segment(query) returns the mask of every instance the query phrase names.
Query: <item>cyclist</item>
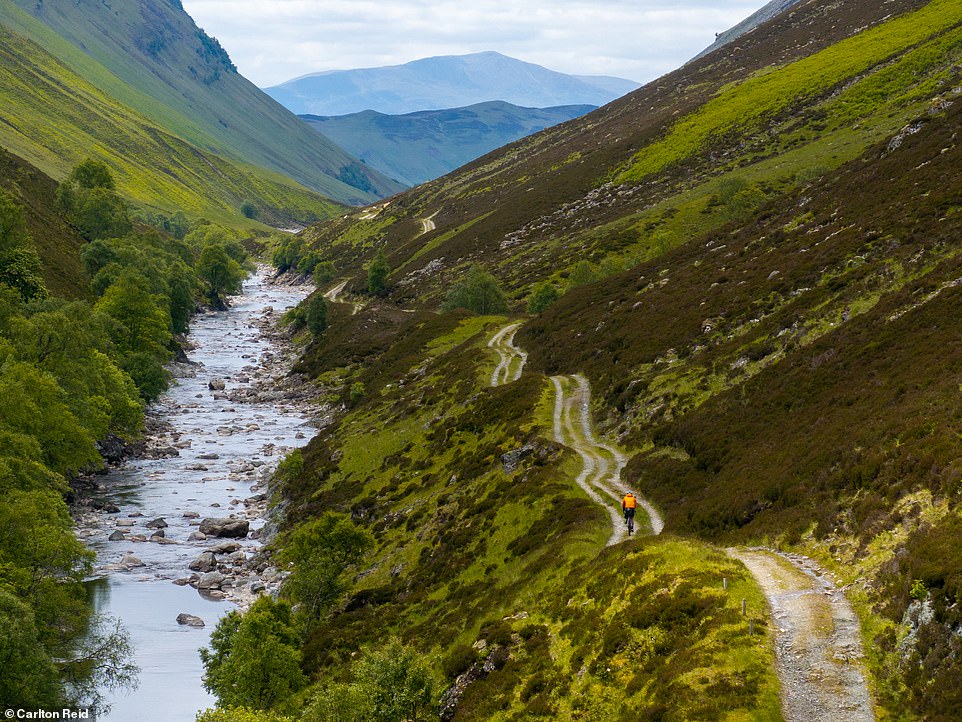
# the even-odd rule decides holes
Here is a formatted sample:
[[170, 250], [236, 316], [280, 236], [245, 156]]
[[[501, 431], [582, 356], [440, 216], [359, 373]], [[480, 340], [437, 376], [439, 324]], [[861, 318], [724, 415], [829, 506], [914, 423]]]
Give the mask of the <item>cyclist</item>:
[[622, 507], [626, 523], [629, 527], [633, 526], [633, 520], [637, 504], [637, 499], [629, 489], [626, 493], [622, 501]]

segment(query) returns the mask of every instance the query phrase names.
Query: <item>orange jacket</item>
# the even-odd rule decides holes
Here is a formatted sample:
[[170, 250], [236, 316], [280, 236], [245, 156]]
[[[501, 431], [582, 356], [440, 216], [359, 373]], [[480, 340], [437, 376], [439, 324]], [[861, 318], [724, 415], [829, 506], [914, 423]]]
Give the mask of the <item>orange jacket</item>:
[[637, 505], [637, 501], [635, 496], [631, 494], [627, 494], [624, 498], [622, 502], [622, 509], [635, 509]]

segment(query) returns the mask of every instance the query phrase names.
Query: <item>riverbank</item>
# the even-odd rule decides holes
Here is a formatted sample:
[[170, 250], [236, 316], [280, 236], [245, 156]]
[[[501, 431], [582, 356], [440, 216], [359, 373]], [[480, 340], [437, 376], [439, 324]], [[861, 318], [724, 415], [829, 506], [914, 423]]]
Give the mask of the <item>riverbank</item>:
[[[310, 292], [310, 286], [272, 281], [263, 267], [245, 285], [229, 310], [199, 314], [191, 324], [189, 363], [172, 367], [177, 382], [148, 412], [147, 433], [141, 452], [118, 468], [95, 477], [74, 511], [78, 536], [97, 553], [93, 598], [98, 611], [120, 618], [129, 629], [141, 673], [139, 690], [130, 696], [111, 700], [115, 710], [101, 720], [193, 719], [193, 712], [214, 702], [201, 686], [198, 648], [205, 645], [218, 618], [236, 605], [244, 607], [260, 594], [276, 592], [284, 576], [273, 568], [261, 548], [268, 509], [269, 481], [275, 467], [289, 450], [306, 444], [331, 411], [314, 404], [315, 393], [305, 379], [288, 375], [297, 351], [285, 331], [276, 326], [281, 315]], [[225, 527], [209, 520], [232, 520], [234, 537], [222, 537]], [[168, 709], [174, 696], [177, 713]]]

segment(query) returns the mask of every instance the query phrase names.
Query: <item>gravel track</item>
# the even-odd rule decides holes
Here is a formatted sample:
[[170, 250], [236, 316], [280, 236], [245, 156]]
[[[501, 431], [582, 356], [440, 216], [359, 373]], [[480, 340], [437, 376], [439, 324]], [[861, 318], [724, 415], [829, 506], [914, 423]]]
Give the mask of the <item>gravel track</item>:
[[766, 549], [729, 549], [728, 554], [745, 563], [763, 590], [769, 605], [775, 630], [776, 666], [781, 685], [783, 713], [787, 722], [870, 722], [875, 719], [870, 696], [860, 664], [863, 654], [858, 620], [844, 595], [812, 560], [800, 555], [779, 553]]
[[519, 379], [527, 359], [527, 353], [513, 344], [515, 334], [522, 324], [521, 322], [515, 322], [500, 329], [488, 342], [488, 347], [493, 349], [499, 354], [500, 360], [492, 374], [490, 383], [493, 387], [508, 383]]

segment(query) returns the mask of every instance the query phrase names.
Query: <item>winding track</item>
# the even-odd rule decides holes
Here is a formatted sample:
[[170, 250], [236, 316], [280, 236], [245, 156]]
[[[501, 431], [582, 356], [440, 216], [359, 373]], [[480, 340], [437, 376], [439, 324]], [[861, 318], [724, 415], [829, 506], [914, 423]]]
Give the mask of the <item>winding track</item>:
[[[613, 446], [596, 440], [590, 416], [590, 387], [586, 378], [580, 374], [572, 376], [555, 376], [551, 378], [556, 392], [553, 418], [554, 424], [554, 437], [557, 442], [575, 450], [582, 459], [582, 469], [575, 481], [595, 503], [603, 507], [612, 519], [612, 532], [606, 545], [615, 544], [627, 538], [627, 531], [620, 510], [622, 491], [621, 472], [627, 461], [625, 456]], [[528, 354], [514, 344], [514, 336], [523, 323], [514, 322], [498, 330], [487, 344], [496, 351], [501, 359], [491, 375], [490, 386], [499, 386], [520, 379]], [[660, 534], [664, 527], [664, 522], [655, 508], [647, 501], [639, 497], [639, 503], [647, 514], [652, 534]], [[565, 390], [572, 387], [573, 391], [569, 393]]]
[[780, 680], [783, 715], [788, 722], [870, 722], [875, 719], [868, 689], [858, 662], [863, 656], [859, 621], [845, 597], [811, 560], [801, 556], [784, 554], [765, 549], [729, 549], [729, 555], [743, 562], [756, 579], [766, 596], [774, 621], [777, 672]]
[[[590, 415], [590, 387], [586, 378], [578, 374], [571, 376], [555, 376], [551, 378], [556, 390], [554, 413], [554, 435], [556, 441], [575, 450], [582, 457], [583, 469], [575, 481], [584, 489], [591, 499], [605, 508], [612, 520], [613, 529], [606, 545], [618, 543], [628, 536], [620, 510], [620, 502], [623, 492], [621, 474], [627, 460], [621, 452], [606, 443], [599, 443], [595, 438]], [[660, 534], [664, 527], [664, 522], [657, 510], [646, 500], [639, 496], [637, 500], [648, 516], [648, 524], [652, 534]]]
[[519, 379], [527, 359], [527, 353], [513, 344], [514, 335], [521, 326], [523, 322], [515, 322], [500, 329], [488, 342], [488, 347], [493, 349], [499, 354], [500, 360], [491, 377], [491, 387], [498, 386]]

